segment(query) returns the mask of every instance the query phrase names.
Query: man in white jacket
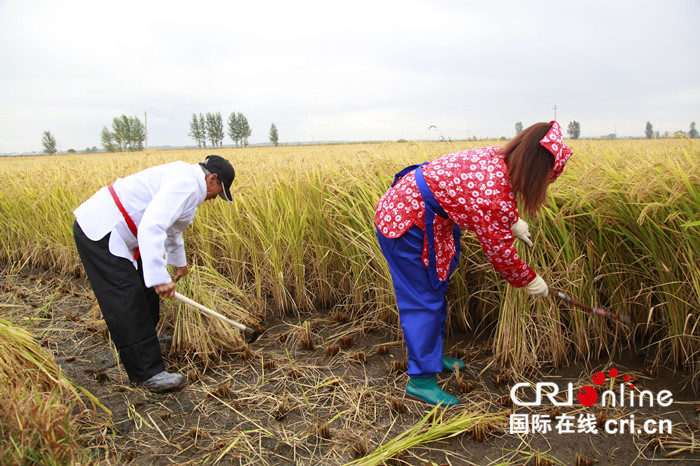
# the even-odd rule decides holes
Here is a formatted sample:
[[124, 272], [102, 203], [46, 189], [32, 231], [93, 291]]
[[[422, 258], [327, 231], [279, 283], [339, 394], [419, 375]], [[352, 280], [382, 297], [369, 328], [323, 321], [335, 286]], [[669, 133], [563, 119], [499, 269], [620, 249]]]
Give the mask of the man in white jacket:
[[[176, 282], [188, 272], [182, 232], [193, 220], [198, 206], [218, 195], [231, 203], [231, 185], [235, 176], [234, 168], [227, 160], [216, 155], [210, 155], [200, 164], [175, 162], [149, 168], [124, 178], [119, 178], [111, 185], [102, 188], [75, 210], [74, 236], [78, 252], [96, 296], [121, 361], [131, 381], [142, 385], [154, 392], [162, 392], [180, 388], [184, 385], [184, 376], [166, 372], [160, 349], [156, 328], [159, 318], [159, 297], [174, 297]], [[166, 265], [177, 266], [177, 276], [172, 280]]]

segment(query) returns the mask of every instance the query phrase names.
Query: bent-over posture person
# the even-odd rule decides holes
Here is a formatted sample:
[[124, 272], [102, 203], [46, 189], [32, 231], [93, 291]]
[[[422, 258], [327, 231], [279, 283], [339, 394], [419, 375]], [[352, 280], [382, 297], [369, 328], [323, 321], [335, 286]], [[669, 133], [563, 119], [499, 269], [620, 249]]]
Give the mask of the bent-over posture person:
[[[152, 167], [115, 181], [112, 185], [101, 188], [75, 210], [74, 237], [78, 252], [123, 365], [131, 381], [142, 385], [155, 393], [181, 388], [186, 380], [181, 374], [165, 372], [156, 328], [159, 318], [160, 297], [174, 297], [176, 282], [188, 273], [182, 231], [193, 221], [198, 206], [218, 195], [231, 203], [231, 185], [235, 176], [234, 168], [227, 160], [216, 155], [211, 155], [198, 165], [180, 161]], [[172, 280], [166, 265], [177, 266], [177, 276]]]
[[460, 227], [475, 233], [492, 265], [510, 285], [525, 288], [528, 294], [546, 296], [548, 288], [544, 280], [520, 258], [513, 244], [516, 237], [532, 247], [527, 223], [520, 218], [517, 205], [519, 199], [525, 212], [533, 215], [546, 201], [547, 186], [559, 176], [572, 152], [563, 142], [561, 126], [553, 120], [549, 123], [537, 123], [524, 130], [505, 147], [491, 146], [445, 155], [421, 165], [408, 167], [396, 175], [393, 186], [381, 197], [375, 209], [375, 221], [379, 243], [389, 265], [408, 354], [408, 374], [410, 378], [406, 390], [407, 395], [434, 405], [453, 406], [460, 401], [437, 386], [436, 373], [465, 367], [464, 361], [446, 357], [443, 353], [446, 313], [446, 292], [450, 275], [458, 264], [460, 252]]

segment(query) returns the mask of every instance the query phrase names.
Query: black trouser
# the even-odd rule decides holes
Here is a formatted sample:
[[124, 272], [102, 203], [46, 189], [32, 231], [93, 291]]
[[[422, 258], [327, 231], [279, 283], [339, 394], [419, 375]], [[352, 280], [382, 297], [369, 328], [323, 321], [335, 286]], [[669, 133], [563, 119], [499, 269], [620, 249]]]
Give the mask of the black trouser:
[[113, 341], [119, 353], [119, 357], [131, 381], [142, 382], [164, 370], [164, 363], [161, 355], [156, 328], [159, 318], [159, 297], [153, 288], [147, 288], [144, 283], [141, 259], [138, 260], [138, 271], [131, 261], [111, 254], [108, 247], [110, 234], [97, 241], [90, 240], [84, 233], [76, 221], [74, 225], [74, 237], [77, 249], [98, 302]]

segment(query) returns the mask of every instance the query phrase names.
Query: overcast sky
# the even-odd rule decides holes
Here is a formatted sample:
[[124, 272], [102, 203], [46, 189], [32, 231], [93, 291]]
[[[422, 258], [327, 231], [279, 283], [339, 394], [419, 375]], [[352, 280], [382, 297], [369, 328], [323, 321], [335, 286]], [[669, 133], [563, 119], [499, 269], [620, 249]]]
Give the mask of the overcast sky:
[[271, 123], [278, 127], [280, 142], [313, 141], [422, 139], [513, 136], [516, 121], [527, 125], [555, 118], [565, 127], [573, 120], [580, 122], [583, 138], [617, 133], [618, 137], [643, 136], [647, 120], [659, 131], [688, 130], [691, 120], [700, 124], [700, 0], [591, 0], [583, 1], [465, 0], [355, 0], [351, 2], [292, 0], [273, 1], [27, 0], [0, 0], [0, 153], [41, 151], [42, 132], [49, 129], [63, 150], [100, 146], [100, 130], [121, 114], [147, 119], [149, 145], [195, 145], [188, 135], [192, 113], [221, 112], [224, 122], [232, 111], [245, 114], [253, 131], [249, 143], [268, 142]]

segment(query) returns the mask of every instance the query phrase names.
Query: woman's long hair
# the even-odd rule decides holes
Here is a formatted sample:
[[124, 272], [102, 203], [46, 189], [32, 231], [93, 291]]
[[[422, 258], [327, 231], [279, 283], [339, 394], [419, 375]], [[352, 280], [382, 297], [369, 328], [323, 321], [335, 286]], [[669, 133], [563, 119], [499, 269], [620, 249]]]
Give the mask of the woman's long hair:
[[513, 191], [517, 195], [523, 209], [528, 215], [534, 215], [540, 207], [546, 203], [546, 194], [547, 188], [550, 183], [549, 176], [554, 165], [554, 155], [539, 143], [552, 126], [548, 123], [543, 122], [534, 124], [521, 132], [507, 145], [503, 151], [505, 161], [507, 165]]

